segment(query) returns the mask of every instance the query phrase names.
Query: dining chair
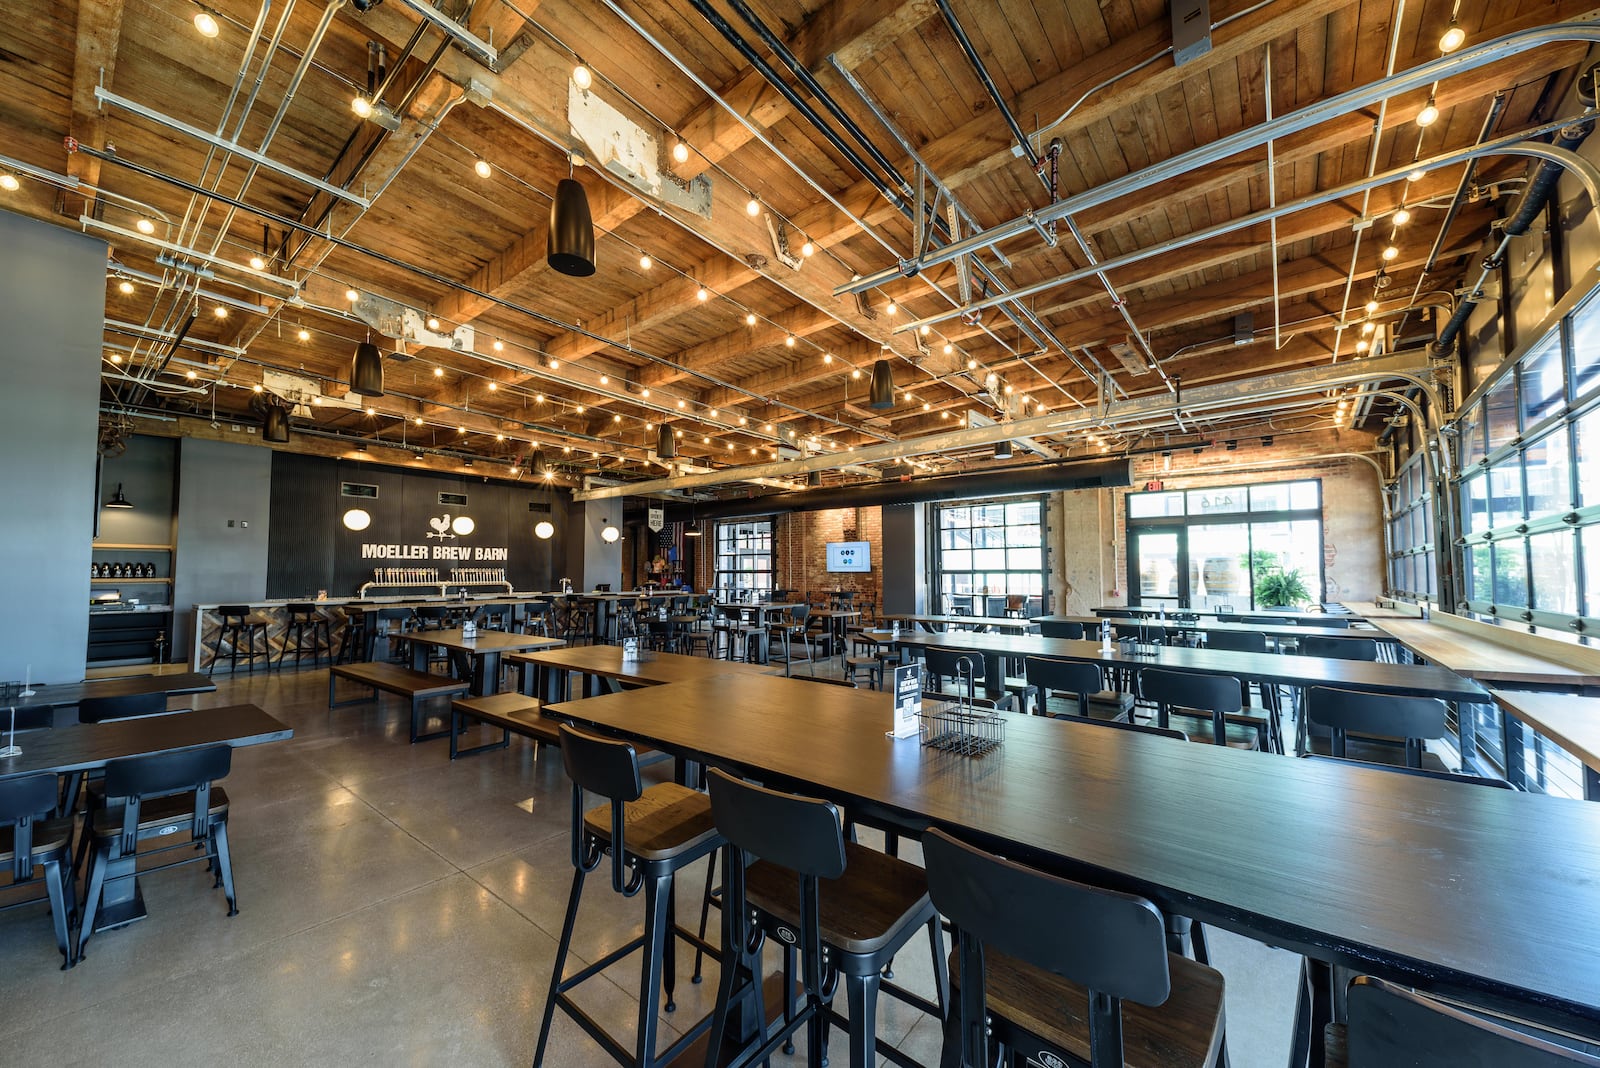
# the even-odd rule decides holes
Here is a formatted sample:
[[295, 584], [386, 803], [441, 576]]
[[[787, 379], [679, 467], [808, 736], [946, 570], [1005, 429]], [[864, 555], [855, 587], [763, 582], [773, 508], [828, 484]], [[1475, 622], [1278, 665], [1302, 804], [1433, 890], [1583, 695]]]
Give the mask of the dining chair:
[[[1332, 734], [1328, 741], [1329, 755], [1338, 758], [1352, 757], [1375, 763], [1393, 763], [1394, 746], [1368, 739], [1404, 739], [1402, 758], [1405, 767], [1447, 771], [1437, 754], [1426, 751], [1424, 741], [1443, 737], [1448, 733], [1445, 702], [1433, 698], [1376, 694], [1330, 687], [1311, 687], [1305, 695], [1305, 715], [1310, 724], [1328, 729]], [[1307, 744], [1314, 750], [1322, 740], [1310, 736]], [[1351, 732], [1364, 737], [1356, 741], [1348, 737]]]
[[[141, 875], [203, 860], [216, 872], [215, 885], [222, 886], [230, 918], [238, 912], [227, 832], [229, 799], [223, 787], [213, 784], [227, 776], [231, 767], [232, 746], [218, 745], [111, 761], [107, 764], [104, 780], [105, 803], [87, 823], [83, 833], [92, 839], [92, 857], [77, 948], [79, 960], [94, 929], [109, 867], [120, 858], [157, 856], [177, 851], [189, 854], [155, 867], [142, 868]], [[161, 841], [167, 844], [140, 853], [140, 842]]]
[[1374, 977], [1359, 976], [1347, 987], [1345, 1024], [1329, 1024], [1324, 1035], [1327, 1068], [1386, 1068], [1403, 1064], [1406, 1068], [1569, 1068], [1573, 1065], [1600, 1066], [1600, 1057], [1561, 1043], [1574, 1040], [1527, 1022], [1498, 1015], [1481, 1014]]
[[1260, 749], [1265, 742], [1265, 726], [1252, 719], [1244, 723], [1235, 722], [1242, 712], [1241, 685], [1237, 678], [1158, 668], [1144, 668], [1138, 674], [1138, 685], [1143, 697], [1157, 706], [1157, 726], [1170, 727], [1172, 715], [1209, 721], [1210, 730], [1201, 735], [1215, 744], [1242, 749]]
[[1300, 655], [1357, 661], [1377, 662], [1378, 658], [1378, 643], [1375, 639], [1334, 637], [1314, 635], [1304, 635], [1295, 638]]
[[1041, 636], [1046, 638], [1076, 640], [1082, 640], [1085, 636], [1085, 629], [1083, 623], [1061, 620], [1040, 620], [1038, 624]]
[[[543, 1065], [555, 1010], [559, 1007], [620, 1063], [645, 1068], [672, 1062], [712, 1025], [709, 1017], [692, 1027], [661, 1051], [656, 1050], [661, 1012], [675, 1012], [676, 942], [680, 938], [715, 957], [718, 951], [675, 923], [674, 877], [683, 868], [714, 853], [722, 843], [714, 825], [707, 796], [672, 782], [643, 787], [637, 753], [631, 744], [562, 724], [559, 729], [562, 758], [572, 785], [570, 844], [574, 875], [533, 1061], [534, 1068]], [[568, 977], [565, 973], [586, 876], [597, 870], [609, 853], [611, 890], [627, 899], [644, 893], [644, 932]], [[628, 1050], [570, 996], [573, 989], [638, 950], [643, 950], [634, 1049]], [[586, 810], [585, 793], [597, 795], [604, 803]]]
[[[159, 691], [150, 693], [83, 698], [77, 706], [77, 719], [80, 724], [96, 724], [120, 720], [168, 715], [168, 694]], [[71, 771], [63, 776], [58, 813], [71, 815], [77, 809], [80, 789], [86, 778], [91, 782], [89, 801], [91, 812], [103, 794], [99, 789], [103, 774], [97, 771], [86, 776], [82, 771]], [[75, 866], [80, 867], [86, 854], [87, 835], [79, 841], [79, 857]]]
[[[792, 1036], [805, 1025], [809, 1068], [824, 1065], [831, 1022], [848, 1024], [849, 1068], [866, 1068], [877, 1063], [876, 1008], [885, 966], [921, 929], [929, 932], [937, 1000], [902, 998], [942, 1020], [949, 1006], [942, 927], [928, 896], [922, 869], [908, 862], [845, 840], [838, 808], [828, 801], [787, 794], [741, 780], [715, 767], [707, 772], [712, 811], [718, 831], [726, 838], [722, 946], [733, 948], [724, 955], [709, 1048], [720, 1049], [735, 1006], [763, 984], [762, 948], [768, 936], [784, 947], [784, 990], [794, 989], [797, 957], [804, 999], [798, 1011], [786, 997], [782, 1024], [769, 1036], [761, 1026], [759, 1047], [744, 1052], [737, 1064], [757, 1064], [792, 1042]], [[831, 1000], [841, 979], [847, 993], [848, 1021], [832, 1013]]]
[[[770, 649], [773, 639], [777, 639], [786, 676], [792, 674], [792, 665], [795, 661], [794, 647], [797, 643], [804, 651], [804, 661], [813, 676], [816, 672], [811, 636], [808, 631], [810, 609], [806, 604], [793, 605], [787, 612], [772, 616], [767, 626], [767, 641]], [[769, 659], [776, 659], [779, 654], [770, 654]]]
[[[1106, 692], [1099, 664], [1029, 656], [1025, 660], [1024, 668], [1028, 683], [1037, 688], [1039, 713], [1048, 716], [1074, 716], [1079, 718], [1112, 719], [1126, 722], [1131, 718], [1132, 700], [1125, 694]], [[1053, 698], [1059, 702], [1055, 707], [1050, 706]]]
[[[1281, 700], [1277, 687], [1269, 682], [1258, 680], [1255, 684], [1262, 712], [1258, 713], [1252, 710], [1242, 711], [1235, 718], [1234, 722], [1244, 722], [1253, 727], [1262, 727], [1261, 720], [1265, 720], [1265, 747], [1280, 755], [1285, 751], [1282, 737]], [[1254, 631], [1228, 631], [1214, 630], [1205, 632], [1205, 646], [1209, 649], [1266, 655], [1269, 651], [1265, 633]], [[1241, 679], [1241, 698], [1246, 705], [1251, 704], [1251, 683]]]
[[1148, 899], [1047, 874], [969, 846], [939, 830], [930, 830], [922, 840], [930, 899], [959, 932], [950, 970], [956, 1000], [944, 1029], [944, 1065], [979, 1068], [994, 1064], [1086, 1064], [1093, 1068], [1120, 1068], [1123, 1064], [1207, 1067], [1221, 1060], [1224, 1036], [1223, 976], [1210, 967], [1168, 952], [1163, 914]]
[[[0, 866], [10, 867], [11, 879], [6, 889], [28, 885], [36, 880], [35, 869], [41, 870], [59, 951], [63, 954], [63, 971], [76, 962], [69, 929], [77, 911], [71, 855], [74, 824], [71, 818], [48, 818], [58, 805], [57, 777], [53, 773], [43, 772], [0, 781]], [[38, 903], [42, 898], [34, 896], [0, 906], [0, 911]]]

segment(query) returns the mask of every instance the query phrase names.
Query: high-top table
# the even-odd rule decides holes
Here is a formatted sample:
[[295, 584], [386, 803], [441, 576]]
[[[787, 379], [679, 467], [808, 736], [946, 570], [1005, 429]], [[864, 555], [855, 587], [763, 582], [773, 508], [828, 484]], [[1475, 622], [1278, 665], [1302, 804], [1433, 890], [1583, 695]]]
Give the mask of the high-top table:
[[[1341, 605], [1335, 605], [1335, 611], [1311, 612], [1269, 609], [1219, 611], [1215, 609], [1201, 609], [1167, 608], [1169, 618], [1175, 611], [1205, 617], [1278, 617], [1298, 623], [1310, 623], [1314, 626], [1318, 620], [1325, 620], [1332, 616], [1349, 619], [1362, 619], [1359, 614], [1350, 612]], [[1103, 606], [1092, 609], [1096, 616], [1109, 617], [1154, 618], [1161, 610], [1160, 606], [1152, 608], [1120, 606]]]
[[559, 647], [565, 645], [564, 639], [495, 631], [479, 630], [474, 638], [466, 638], [460, 628], [432, 630], [421, 629], [405, 633], [404, 639], [411, 644], [411, 665], [414, 670], [427, 672], [430, 648], [441, 648], [460, 658], [471, 681], [471, 694], [481, 696], [497, 692], [500, 678], [500, 658], [501, 654]]
[[[0, 714], [12, 706], [18, 711], [18, 728], [53, 725], [55, 711], [74, 707], [87, 698], [135, 696], [153, 693], [180, 695], [214, 692], [216, 688], [214, 681], [205, 675], [192, 672], [133, 675], [123, 677], [97, 678], [79, 682], [49, 684], [33, 683], [34, 695], [30, 697], [19, 696], [0, 707]], [[6, 720], [0, 720], [0, 730], [6, 726]], [[32, 716], [24, 716], [24, 712], [34, 712]]]
[[963, 757], [884, 737], [892, 718], [887, 694], [742, 673], [603, 696], [557, 706], [554, 714], [788, 789], [888, 811], [909, 825], [934, 825], [1024, 863], [1151, 898], [1163, 910], [1223, 927], [1312, 958], [1556, 1023], [1563, 1013], [1592, 1024], [1590, 1040], [1600, 1036], [1600, 808], [1527, 794], [1402, 775], [1343, 762], [1279, 759], [1062, 720], [1008, 716], [1003, 745], [989, 756]]
[[[1375, 693], [1436, 698], [1460, 703], [1485, 704], [1493, 700], [1481, 686], [1437, 665], [1415, 665], [1335, 659], [1279, 653], [1253, 653], [1156, 645], [1130, 649], [1114, 642], [1110, 652], [1103, 652], [1097, 642], [1024, 636], [949, 633], [901, 635], [901, 645], [979, 654], [984, 660], [986, 696], [996, 697], [1005, 691], [1002, 660], [1039, 656], [1093, 663], [1137, 672], [1150, 667], [1234, 677], [1242, 681], [1301, 688], [1323, 686]], [[1474, 767], [1476, 742], [1472, 715], [1463, 713], [1457, 717], [1461, 757], [1465, 767]]]
[[[115, 760], [225, 744], [238, 748], [291, 738], [293, 730], [255, 705], [241, 704], [93, 724], [74, 725], [28, 736], [23, 742], [21, 756], [0, 758], [0, 781], [39, 772], [66, 773], [98, 770]], [[102, 907], [97, 915], [96, 931], [124, 925], [145, 917], [145, 907], [136, 880], [136, 857], [115, 852], [108, 867]]]
[[1374, 622], [1381, 631], [1422, 659], [1446, 666], [1459, 674], [1487, 683], [1572, 689], [1600, 686], [1600, 671], [1575, 661], [1578, 652], [1593, 656], [1595, 650], [1573, 647], [1573, 659], [1564, 658], [1560, 643], [1550, 640], [1550, 655], [1541, 655], [1496, 641], [1494, 635], [1456, 629], [1437, 617], [1433, 619], [1379, 619]]
[[[1379, 631], [1368, 629], [1285, 624], [1260, 624], [1223, 621], [1209, 616], [1183, 623], [1169, 616], [1165, 625], [1168, 630], [1190, 630], [1202, 632], [1250, 632], [1261, 633], [1272, 639], [1291, 639], [1304, 636], [1343, 638], [1370, 638], [1381, 642], [1390, 640]], [[1160, 625], [1153, 620], [1136, 617], [1057, 615], [1037, 617], [1033, 622], [1076, 622], [1086, 628], [1086, 638], [1095, 633], [1101, 621], [1108, 621], [1114, 626]]]
[[[1600, 698], [1575, 696], [1571, 694], [1491, 688], [1489, 692], [1504, 714], [1520, 721], [1570, 754], [1582, 764], [1582, 784], [1584, 799], [1592, 801], [1600, 800]], [[1526, 774], [1520, 734], [1514, 731], [1507, 731], [1506, 772], [1508, 781], [1521, 786]]]

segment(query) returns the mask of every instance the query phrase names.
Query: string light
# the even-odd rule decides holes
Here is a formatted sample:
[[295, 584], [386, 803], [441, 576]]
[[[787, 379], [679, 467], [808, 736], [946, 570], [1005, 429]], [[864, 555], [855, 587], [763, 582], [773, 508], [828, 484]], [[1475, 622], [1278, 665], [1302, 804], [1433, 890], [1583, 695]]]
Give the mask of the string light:
[[1449, 26], [1440, 39], [1439, 46], [1441, 52], [1447, 54], [1457, 50], [1464, 43], [1466, 36], [1465, 31], [1452, 19]]
[[14, 174], [7, 173], [5, 174], [0, 174], [0, 188], [11, 193], [19, 189], [20, 185], [18, 178]]
[[440, 320], [437, 317], [431, 316], [426, 321], [427, 328], [432, 331], [438, 331], [441, 326]]
[[371, 116], [373, 112], [373, 104], [363, 96], [358, 95], [352, 99], [351, 110], [358, 116], [362, 118], [367, 118]]
[[1379, 305], [1377, 301], [1374, 299], [1368, 301], [1365, 306], [1365, 309], [1369, 314], [1374, 313], [1378, 310]]
[[650, 270], [653, 266], [653, 259], [647, 254], [641, 254], [639, 261], [639, 265], [642, 270]]
[[801, 249], [802, 256], [807, 257], [813, 256], [816, 250], [813, 242], [808, 239], [802, 244]]
[[703, 285], [697, 288], [696, 299], [701, 302], [706, 302], [709, 298], [709, 292]]
[[559, 369], [560, 364], [558, 360], [554, 358], [550, 358], [548, 361], [548, 365], [549, 369], [554, 370]]
[[220, 305], [214, 307], [213, 312], [214, 316], [219, 320], [227, 318], [229, 313], [227, 307]]
[[745, 318], [746, 326], [753, 326], [756, 324], [757, 318], [753, 313], [748, 313]]
[[891, 300], [888, 304], [886, 311], [888, 315], [892, 316], [897, 314], [898, 310], [897, 302]]
[[1371, 334], [1374, 329], [1374, 324], [1370, 321], [1363, 323], [1361, 330], [1361, 334]]
[[493, 381], [489, 381], [487, 384], [487, 390], [491, 392], [497, 391], [498, 387], [497, 382]]
[[1434, 97], [1431, 93], [1427, 103], [1419, 112], [1415, 120], [1418, 126], [1424, 128], [1432, 125], [1439, 117], [1439, 109], [1435, 102]]
[[473, 167], [476, 174], [483, 179], [487, 179], [491, 177], [493, 172], [492, 166], [484, 159], [480, 158], [474, 161]]
[[861, 372], [859, 368], [853, 368], [851, 372], [851, 378], [857, 380], [861, 379]]
[[830, 353], [824, 353], [822, 357], [823, 364], [831, 364], [833, 361], [833, 355]]
[[125, 295], [131, 295], [134, 291], [134, 285], [130, 282], [125, 280], [120, 282], [118, 288], [121, 293]]
[[196, 29], [204, 38], [216, 38], [219, 34], [221, 28], [212, 13], [202, 8], [193, 16], [193, 23]]
[[259, 271], [264, 270], [266, 265], [265, 261], [260, 255], [252, 255], [249, 260], [249, 264], [252, 269]]
[[436, 366], [433, 372], [436, 377], [442, 377], [444, 373], [444, 369], [440, 366]]
[[504, 349], [504, 343], [502, 340], [496, 339], [492, 345], [493, 350], [497, 352], [502, 352]]
[[681, 164], [687, 162], [689, 158], [689, 148], [683, 141], [679, 140], [674, 145], [672, 151], [673, 158], [676, 162]]
[[198, 374], [193, 370], [188, 370], [185, 376], [187, 380], [192, 381], [196, 379]]
[[1406, 174], [1407, 181], [1414, 183], [1420, 181], [1426, 174], [1425, 168], [1417, 168]]
[[749, 216], [756, 217], [760, 215], [761, 211], [761, 203], [752, 193], [746, 205], [746, 211]]
[[1411, 215], [1410, 210], [1402, 206], [1392, 215], [1392, 222], [1396, 225], [1404, 225], [1410, 221]]
[[605, 374], [601, 374], [599, 378], [600, 384], [605, 385], [609, 384], [609, 376]]
[[580, 63], [574, 67], [572, 74], [572, 82], [581, 90], [587, 90], [591, 88], [593, 80], [591, 73], [584, 64]]
[[150, 235], [154, 233], [155, 227], [154, 223], [150, 219], [144, 218], [140, 218], [136, 223], [136, 228], [141, 234]]
[[1397, 258], [1399, 254], [1399, 249], [1394, 245], [1389, 245], [1384, 248], [1381, 254], [1382, 258], [1385, 262], [1390, 262]]
[[360, 296], [357, 290], [352, 288], [345, 291], [345, 296], [348, 302], [354, 303], [358, 301]]
[[786, 347], [793, 348], [796, 343], [796, 339], [794, 335], [791, 334], [786, 336], [785, 341]]

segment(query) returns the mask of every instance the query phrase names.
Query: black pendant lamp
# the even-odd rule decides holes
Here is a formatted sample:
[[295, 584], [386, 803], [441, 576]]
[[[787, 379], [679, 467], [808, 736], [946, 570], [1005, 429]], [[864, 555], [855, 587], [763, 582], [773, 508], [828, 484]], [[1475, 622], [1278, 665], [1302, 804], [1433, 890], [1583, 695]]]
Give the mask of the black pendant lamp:
[[134, 505], [124, 496], [123, 489], [123, 484], [118, 483], [113, 497], [105, 502], [104, 507], [118, 509], [132, 509]]
[[874, 362], [871, 376], [869, 400], [869, 407], [880, 409], [892, 408], [895, 402], [894, 397], [895, 390], [890, 362], [886, 359], [879, 359]]
[[1011, 459], [1013, 455], [1012, 441], [1009, 438], [995, 443], [993, 451], [994, 458], [999, 459]]
[[559, 181], [552, 204], [547, 237], [547, 261], [553, 270], [570, 276], [585, 277], [595, 274], [595, 244], [593, 224], [585, 190], [581, 183], [571, 177]]
[[547, 467], [547, 460], [545, 454], [542, 449], [535, 449], [530, 456], [529, 466], [531, 474], [535, 477], [541, 477], [546, 473]]
[[266, 409], [263, 431], [263, 440], [270, 443], [287, 443], [290, 439], [290, 431], [287, 408], [275, 405]]
[[664, 423], [659, 426], [658, 433], [658, 443], [657, 454], [659, 459], [671, 459], [677, 457], [676, 440], [671, 427]]
[[358, 344], [353, 357], [349, 376], [351, 392], [367, 397], [381, 396], [384, 392], [383, 373], [380, 350], [368, 339]]

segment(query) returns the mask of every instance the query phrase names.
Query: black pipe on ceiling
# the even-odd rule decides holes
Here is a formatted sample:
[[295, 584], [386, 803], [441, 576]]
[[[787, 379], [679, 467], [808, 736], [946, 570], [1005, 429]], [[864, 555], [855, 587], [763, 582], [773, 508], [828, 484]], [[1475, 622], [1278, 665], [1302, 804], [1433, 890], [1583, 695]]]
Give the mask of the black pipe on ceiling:
[[852, 484], [835, 489], [792, 491], [744, 499], [668, 507], [665, 518], [670, 524], [707, 519], [794, 512], [952, 501], [1071, 490], [1123, 487], [1132, 483], [1132, 466], [1127, 459], [1056, 463], [1010, 471], [986, 471], [950, 476]]

